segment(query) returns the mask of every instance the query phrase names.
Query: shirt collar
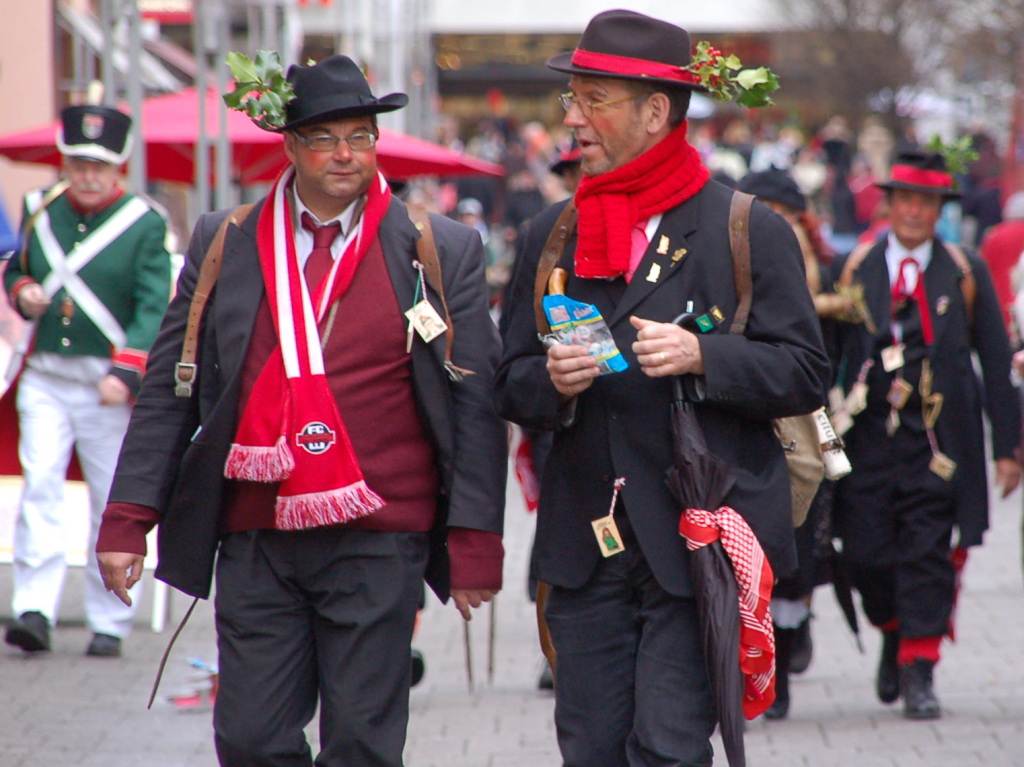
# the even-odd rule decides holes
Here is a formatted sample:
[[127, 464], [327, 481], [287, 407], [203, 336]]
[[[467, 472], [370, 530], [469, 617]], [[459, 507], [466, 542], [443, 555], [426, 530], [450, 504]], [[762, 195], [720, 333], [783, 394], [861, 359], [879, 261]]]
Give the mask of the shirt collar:
[[895, 284], [897, 278], [900, 265], [907, 258], [911, 258], [917, 262], [919, 272], [923, 273], [930, 263], [934, 240], [930, 239], [912, 249], [906, 248], [890, 230], [887, 240], [886, 258], [890, 280], [890, 284]]
[[304, 231], [301, 223], [302, 213], [308, 213], [317, 225], [322, 226], [337, 222], [341, 224], [341, 233], [343, 237], [348, 235], [359, 198], [350, 203], [342, 213], [326, 221], [321, 221], [301, 200], [293, 184], [290, 190], [290, 195], [295, 213], [294, 224], [296, 231]]

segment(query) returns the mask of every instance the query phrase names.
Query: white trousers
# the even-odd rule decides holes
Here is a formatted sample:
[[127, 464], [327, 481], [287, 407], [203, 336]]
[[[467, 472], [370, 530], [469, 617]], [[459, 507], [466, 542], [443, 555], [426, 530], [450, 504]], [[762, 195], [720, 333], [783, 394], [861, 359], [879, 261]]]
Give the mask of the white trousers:
[[74, 446], [89, 490], [90, 508], [84, 595], [87, 624], [92, 631], [124, 638], [130, 633], [136, 605], [141, 594], [141, 582], [130, 591], [134, 606], [129, 608], [103, 586], [96, 559], [95, 547], [99, 526], [130, 415], [130, 405], [101, 406], [97, 387], [73, 382], [26, 368], [20, 377], [17, 399], [20, 429], [19, 455], [25, 482], [14, 534], [14, 581], [13, 612], [16, 617], [27, 611], [39, 611], [55, 625], [67, 567], [66, 556], [70, 511], [64, 506], [64, 488], [67, 468]]

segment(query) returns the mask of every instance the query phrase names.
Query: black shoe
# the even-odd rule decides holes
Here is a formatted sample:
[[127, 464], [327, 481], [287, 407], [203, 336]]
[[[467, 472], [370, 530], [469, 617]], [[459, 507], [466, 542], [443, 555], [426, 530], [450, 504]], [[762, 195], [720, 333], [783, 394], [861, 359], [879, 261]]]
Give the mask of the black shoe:
[[13, 623], [8, 627], [5, 636], [5, 643], [19, 647], [28, 654], [50, 650], [50, 628], [48, 619], [38, 611], [30, 611], [24, 613]]
[[122, 640], [118, 637], [100, 633], [95, 633], [86, 651], [86, 656], [99, 657], [120, 657], [122, 654]]
[[777, 694], [775, 700], [769, 708], [764, 713], [765, 720], [781, 720], [787, 718], [790, 705], [790, 701], [788, 697], [783, 698]]
[[813, 643], [810, 630], [810, 616], [797, 627], [790, 659], [790, 673], [801, 674], [807, 670], [813, 657]]
[[884, 631], [882, 649], [876, 679], [876, 692], [880, 701], [887, 704], [895, 702], [900, 697], [900, 675], [897, 660], [899, 645], [899, 634], [895, 631]]
[[552, 671], [549, 663], [545, 660], [541, 674], [539, 678], [537, 686], [538, 690], [554, 690], [554, 681]]
[[942, 710], [933, 689], [933, 674], [934, 662], [921, 658], [916, 658], [912, 664], [900, 666], [900, 682], [901, 692], [904, 702], [904, 715], [907, 719], [918, 720], [939, 719], [942, 715]]
[[425, 674], [425, 659], [421, 651], [412, 648], [411, 653], [411, 665], [412, 671], [411, 686], [414, 687], [422, 680]]

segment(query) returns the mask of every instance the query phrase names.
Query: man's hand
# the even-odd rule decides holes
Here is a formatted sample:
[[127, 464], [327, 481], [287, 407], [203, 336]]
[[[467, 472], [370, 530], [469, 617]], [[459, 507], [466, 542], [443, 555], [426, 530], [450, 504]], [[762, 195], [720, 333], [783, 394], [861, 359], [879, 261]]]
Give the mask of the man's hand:
[[644, 373], [652, 377], [658, 377], [691, 373], [700, 375], [704, 373], [701, 350], [697, 336], [673, 323], [658, 323], [631, 315], [630, 322], [638, 330], [637, 341], [631, 345]]
[[42, 286], [38, 283], [32, 283], [27, 285], [17, 293], [17, 301], [22, 313], [30, 319], [35, 319], [43, 315], [51, 303], [51, 300], [46, 296]]
[[575, 397], [590, 387], [594, 379], [599, 376], [600, 372], [596, 361], [585, 346], [577, 345], [555, 344], [547, 349], [547, 370], [556, 390], [566, 398]]
[[98, 385], [101, 405], [118, 405], [128, 403], [131, 393], [129, 388], [121, 379], [116, 376], [108, 374], [101, 379]]
[[122, 552], [99, 552], [97, 556], [101, 576], [106, 590], [111, 591], [127, 606], [131, 606], [132, 600], [127, 591], [142, 578], [144, 557], [138, 554]]
[[1024, 379], [1024, 350], [1015, 353], [1012, 358], [1012, 368]]
[[497, 592], [490, 590], [468, 589], [451, 589], [451, 595], [456, 607], [467, 622], [472, 619], [470, 608], [478, 608], [485, 602], [490, 602]]
[[1021, 478], [1021, 465], [1013, 458], [1000, 458], [996, 460], [995, 483], [1002, 491], [1001, 498], [1006, 498], [1019, 485]]

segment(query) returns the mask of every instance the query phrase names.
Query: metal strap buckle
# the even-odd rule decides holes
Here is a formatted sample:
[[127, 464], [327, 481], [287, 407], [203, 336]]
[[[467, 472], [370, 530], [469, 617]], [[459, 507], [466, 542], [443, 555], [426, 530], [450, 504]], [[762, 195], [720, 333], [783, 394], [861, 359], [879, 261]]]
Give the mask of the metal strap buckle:
[[191, 397], [196, 376], [197, 369], [197, 365], [193, 363], [188, 363], [178, 362], [175, 366], [175, 395], [179, 397]]

